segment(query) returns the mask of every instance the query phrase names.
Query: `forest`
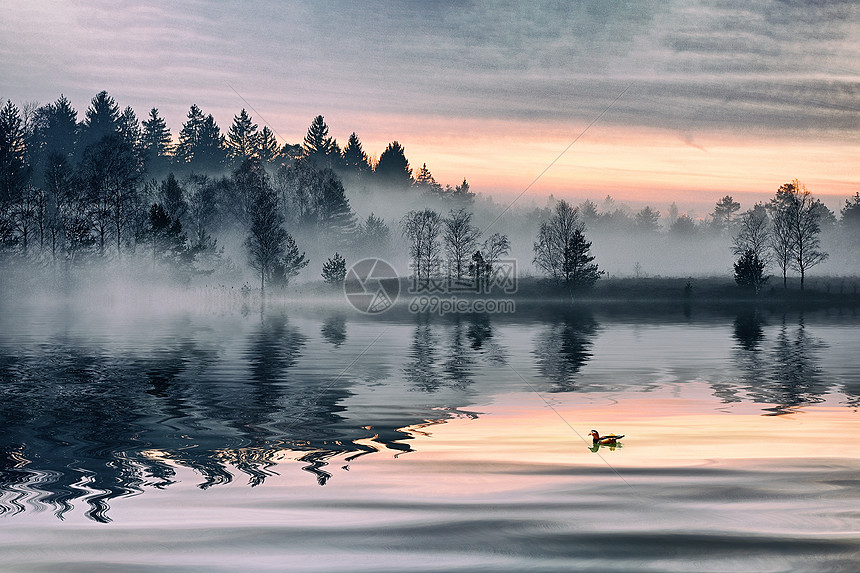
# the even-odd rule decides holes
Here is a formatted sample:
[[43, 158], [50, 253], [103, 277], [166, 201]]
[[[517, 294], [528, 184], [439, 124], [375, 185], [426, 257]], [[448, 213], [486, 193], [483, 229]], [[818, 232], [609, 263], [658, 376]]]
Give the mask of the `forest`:
[[465, 178], [454, 186], [438, 183], [427, 166], [411, 167], [404, 146], [394, 139], [378, 157], [368, 154], [354, 131], [343, 146], [332, 136], [322, 114], [312, 120], [301, 144], [279, 143], [270, 127], [259, 127], [243, 108], [223, 134], [214, 117], [192, 104], [176, 138], [154, 107], [141, 122], [132, 107], [123, 108], [104, 90], [93, 97], [82, 118], [66, 96], [46, 105], [5, 103], [0, 110], [0, 264], [6, 269], [40, 269], [44, 276], [62, 276], [110, 263], [117, 272], [174, 284], [240, 284], [259, 290], [285, 287], [296, 281], [342, 282], [351, 263], [363, 257], [380, 257], [408, 269], [418, 288], [439, 276], [459, 284], [486, 285], [503, 259], [517, 259], [522, 276], [536, 275], [569, 289], [589, 288], [603, 277], [726, 275], [743, 288], [759, 293], [771, 278], [785, 288], [793, 277], [804, 289], [810, 271], [818, 265], [831, 276], [860, 275], [860, 192], [847, 199], [836, 214], [799, 181], [776, 182], [772, 200], [741, 210], [741, 204], [726, 194], [703, 219], [680, 211], [673, 202], [663, 214], [651, 205], [635, 210], [608, 197], [598, 204], [588, 199], [576, 205], [549, 197], [545, 204], [502, 205], [473, 191]]

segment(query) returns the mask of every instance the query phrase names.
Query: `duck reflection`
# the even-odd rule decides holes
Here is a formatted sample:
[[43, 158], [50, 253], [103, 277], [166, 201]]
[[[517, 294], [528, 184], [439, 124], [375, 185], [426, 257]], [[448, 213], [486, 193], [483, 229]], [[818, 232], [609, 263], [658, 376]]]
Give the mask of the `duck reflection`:
[[579, 372], [592, 356], [591, 349], [599, 325], [592, 315], [586, 311], [576, 312], [571, 311], [557, 321], [550, 324], [536, 337], [533, 352], [541, 375], [552, 382], [550, 392], [567, 392], [576, 390], [576, 379]]

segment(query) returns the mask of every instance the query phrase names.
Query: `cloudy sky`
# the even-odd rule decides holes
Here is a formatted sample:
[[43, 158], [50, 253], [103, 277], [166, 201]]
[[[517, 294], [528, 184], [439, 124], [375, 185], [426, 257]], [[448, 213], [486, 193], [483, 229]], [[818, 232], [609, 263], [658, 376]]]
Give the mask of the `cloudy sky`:
[[426, 163], [440, 182], [454, 184], [466, 177], [475, 190], [505, 200], [519, 194], [552, 164], [524, 195], [540, 202], [550, 193], [575, 200], [612, 196], [634, 205], [650, 204], [664, 211], [671, 200], [702, 215], [721, 196], [731, 193], [746, 206], [773, 193], [781, 183], [797, 177], [835, 208], [860, 188], [860, 4], [854, 1], [636, 0], [549, 2], [435, 2], [129, 1], [7, 0], [0, 28], [0, 97], [17, 103], [54, 101], [62, 92], [73, 101], [81, 117], [93, 95], [104, 88], [123, 106], [131, 105], [141, 118], [157, 106], [176, 135], [192, 102], [214, 115], [224, 131], [241, 108], [248, 108], [260, 126], [269, 125], [285, 142], [300, 142], [312, 118], [321, 113], [341, 144], [355, 130], [369, 153], [378, 155], [391, 140], [401, 141], [413, 166]]

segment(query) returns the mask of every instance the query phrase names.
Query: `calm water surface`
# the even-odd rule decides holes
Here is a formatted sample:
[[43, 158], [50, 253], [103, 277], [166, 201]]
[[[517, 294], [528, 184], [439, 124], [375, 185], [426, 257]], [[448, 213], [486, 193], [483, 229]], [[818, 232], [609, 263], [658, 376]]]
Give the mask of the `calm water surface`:
[[[96, 301], [89, 307], [5, 305], [0, 322], [0, 569], [18, 571], [334, 571], [493, 571], [860, 571], [860, 368], [860, 318], [852, 311], [677, 313], [635, 318], [617, 311], [558, 310], [502, 316], [429, 317], [404, 314], [371, 320], [348, 312], [317, 311], [293, 304], [260, 310], [122, 310]], [[627, 434], [619, 447], [593, 449], [587, 432]]]

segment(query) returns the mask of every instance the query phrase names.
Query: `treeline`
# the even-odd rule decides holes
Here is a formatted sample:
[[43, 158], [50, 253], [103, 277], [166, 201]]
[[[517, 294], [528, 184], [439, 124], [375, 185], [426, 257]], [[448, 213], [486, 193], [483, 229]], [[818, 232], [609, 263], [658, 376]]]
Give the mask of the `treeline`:
[[[354, 132], [343, 147], [331, 135], [322, 115], [313, 119], [301, 144], [278, 144], [270, 128], [259, 129], [245, 109], [239, 112], [224, 135], [213, 116], [192, 105], [176, 139], [154, 107], [142, 123], [130, 107], [123, 109], [105, 91], [94, 96], [82, 119], [65, 96], [45, 106], [4, 104], [0, 110], [0, 259], [67, 268], [102, 260], [136, 260], [186, 280], [196, 275], [226, 275], [239, 278], [245, 266], [255, 269], [261, 287], [287, 284], [313, 260], [326, 282], [342, 282], [349, 260], [364, 256], [408, 256], [416, 286], [429, 287], [432, 278], [481, 288], [492, 281], [507, 256], [530, 261], [539, 272], [568, 287], [589, 287], [602, 275], [590, 247], [620, 240], [626, 249], [653, 243], [652, 238], [678, 244], [715, 239], [733, 250], [737, 283], [759, 290], [766, 283], [768, 268], [800, 274], [802, 285], [808, 270], [828, 258], [821, 236], [840, 248], [839, 259], [856, 258], [860, 241], [860, 193], [847, 200], [838, 217], [796, 181], [781, 186], [768, 204], [757, 204], [744, 213], [730, 195], [722, 198], [702, 220], [671, 205], [665, 215], [648, 205], [636, 211], [607, 197], [600, 206], [589, 200], [576, 206], [551, 198], [545, 208], [509, 208], [475, 196], [466, 180], [454, 187], [438, 183], [426, 165], [413, 170], [400, 143], [393, 140], [375, 161], [368, 155]], [[361, 217], [349, 198], [387, 209], [388, 221], [371, 211]], [[507, 233], [490, 233], [495, 225]]]
[[43, 106], [25, 105], [22, 110], [8, 100], [0, 111], [0, 257], [38, 263], [74, 265], [86, 261], [143, 256], [157, 264], [186, 275], [236, 267], [224, 258], [224, 250], [215, 237], [239, 235], [245, 238], [249, 265], [262, 273], [261, 278], [285, 284], [304, 264], [291, 233], [336, 249], [359, 253], [364, 245], [379, 249], [392, 235], [390, 225], [374, 214], [359, 219], [351, 208], [344, 187], [393, 191], [411, 190], [461, 208], [475, 199], [466, 180], [454, 187], [438, 184], [425, 164], [413, 172], [402, 145], [394, 140], [375, 161], [363, 150], [361, 141], [354, 132], [343, 149], [331, 135], [322, 115], [313, 119], [302, 144], [278, 144], [269, 127], [259, 128], [243, 108], [224, 135], [213, 117], [193, 104], [176, 140], [155, 107], [141, 123], [130, 106], [123, 110], [104, 90], [93, 98], [81, 121], [67, 97]]

